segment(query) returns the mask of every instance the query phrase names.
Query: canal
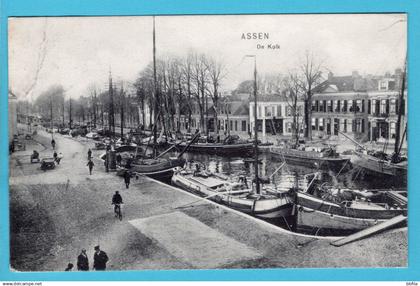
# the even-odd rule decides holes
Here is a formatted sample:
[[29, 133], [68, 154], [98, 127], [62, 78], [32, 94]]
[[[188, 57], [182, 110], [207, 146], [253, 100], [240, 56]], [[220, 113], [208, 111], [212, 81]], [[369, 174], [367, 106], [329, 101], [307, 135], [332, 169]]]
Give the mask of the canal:
[[[323, 183], [337, 186], [357, 189], [361, 190], [368, 189], [380, 189], [401, 188], [406, 184], [401, 185], [401, 182], [386, 180], [367, 174], [362, 170], [358, 168], [353, 168], [350, 163], [338, 174], [337, 172], [325, 170], [319, 170], [298, 165], [286, 164], [270, 178], [272, 183], [278, 186], [291, 188], [297, 184], [304, 189], [312, 178], [311, 174], [318, 172]], [[254, 168], [253, 163], [249, 163], [244, 157], [225, 157], [213, 155], [194, 153], [185, 153], [183, 157], [187, 160], [187, 164], [195, 162], [200, 162], [202, 166], [210, 171], [225, 174], [233, 179], [241, 176], [254, 177]], [[261, 152], [259, 157], [261, 161], [259, 165], [259, 170], [260, 176], [269, 177], [281, 166], [283, 162], [280, 156], [266, 152]], [[349, 232], [316, 229], [305, 230], [305, 234], [328, 235], [345, 235]], [[268, 222], [289, 230], [293, 230], [294, 218], [287, 218], [287, 220], [283, 219], [268, 221]], [[171, 153], [172, 157], [178, 154]]]

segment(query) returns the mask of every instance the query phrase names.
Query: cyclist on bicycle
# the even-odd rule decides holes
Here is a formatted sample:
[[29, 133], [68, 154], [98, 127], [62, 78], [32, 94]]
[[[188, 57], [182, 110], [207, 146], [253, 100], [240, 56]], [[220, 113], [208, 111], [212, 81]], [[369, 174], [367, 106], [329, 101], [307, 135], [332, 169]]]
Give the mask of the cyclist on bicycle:
[[118, 208], [120, 212], [121, 211], [120, 206], [123, 203], [122, 198], [118, 191], [116, 191], [112, 198], [112, 205], [114, 205], [114, 211], [117, 217], [118, 212], [117, 214], [117, 210]]

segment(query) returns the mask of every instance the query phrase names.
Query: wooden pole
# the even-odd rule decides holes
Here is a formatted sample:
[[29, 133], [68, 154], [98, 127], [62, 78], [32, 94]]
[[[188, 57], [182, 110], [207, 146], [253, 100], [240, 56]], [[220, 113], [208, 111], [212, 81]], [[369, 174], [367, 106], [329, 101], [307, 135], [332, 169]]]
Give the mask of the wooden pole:
[[153, 69], [154, 89], [154, 99], [155, 103], [154, 118], [153, 147], [153, 155], [155, 159], [157, 156], [157, 119], [158, 101], [157, 86], [156, 65], [156, 45], [155, 24], [155, 18], [153, 15]]
[[392, 159], [394, 163], [398, 161], [400, 149], [399, 148], [400, 141], [401, 123], [402, 111], [404, 107], [404, 91], [405, 87], [406, 69], [406, 60], [404, 64], [404, 69], [402, 75], [401, 89], [400, 91], [398, 111], [398, 116], [396, 126], [396, 135], [394, 149], [394, 153]]
[[258, 138], [257, 117], [257, 76], [256, 59], [256, 55], [254, 55], [254, 128], [255, 136], [254, 145], [255, 161], [254, 165], [255, 171], [255, 175], [256, 193], [259, 194], [260, 192], [260, 188], [258, 164]]

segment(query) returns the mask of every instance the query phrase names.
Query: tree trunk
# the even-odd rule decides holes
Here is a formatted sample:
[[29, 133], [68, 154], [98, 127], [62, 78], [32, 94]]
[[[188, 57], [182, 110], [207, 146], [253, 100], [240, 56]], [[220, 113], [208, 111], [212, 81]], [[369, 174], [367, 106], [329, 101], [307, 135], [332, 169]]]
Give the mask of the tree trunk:
[[311, 110], [310, 101], [309, 99], [305, 99], [304, 102], [304, 116], [305, 128], [304, 137], [309, 140], [313, 139], [312, 138], [312, 132], [311, 127], [312, 129], [311, 122]]

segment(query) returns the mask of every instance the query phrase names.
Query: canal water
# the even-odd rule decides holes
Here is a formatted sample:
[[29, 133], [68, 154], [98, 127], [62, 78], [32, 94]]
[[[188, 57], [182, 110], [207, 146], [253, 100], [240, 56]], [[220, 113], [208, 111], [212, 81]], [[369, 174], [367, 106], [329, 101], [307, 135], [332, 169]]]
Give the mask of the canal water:
[[[271, 182], [278, 186], [293, 187], [297, 182], [301, 188], [305, 188], [312, 178], [311, 174], [318, 172], [322, 182], [332, 185], [357, 189], [361, 190], [366, 189], [388, 189], [393, 187], [398, 188], [404, 187], [398, 182], [388, 179], [380, 178], [368, 175], [362, 170], [358, 168], [353, 168], [350, 164], [339, 174], [333, 171], [323, 170], [319, 170], [297, 165], [286, 164], [271, 178]], [[254, 167], [253, 163], [247, 163], [244, 157], [225, 157], [213, 155], [194, 153], [185, 153], [184, 158], [189, 162], [199, 162], [210, 171], [224, 174], [232, 178], [238, 178], [241, 174], [252, 178], [254, 175]], [[280, 156], [266, 152], [261, 152], [259, 156], [260, 160], [259, 169], [260, 176], [269, 177], [280, 167], [283, 162]], [[293, 229], [293, 218], [289, 218], [288, 220], [280, 219], [269, 221], [268, 222], [287, 229]], [[327, 235], [345, 235], [349, 233], [315, 229], [313, 230], [307, 230], [304, 232], [308, 234]], [[173, 152], [173, 156], [178, 155]]]
[[[272, 178], [272, 182], [278, 184], [283, 184], [290, 181], [293, 182], [298, 181], [300, 185], [304, 185], [308, 183], [307, 181], [308, 175], [317, 172], [321, 173], [321, 181], [337, 186], [360, 189], [376, 189], [389, 188], [393, 187], [398, 188], [403, 187], [400, 182], [383, 178], [371, 176], [359, 168], [352, 168], [350, 162], [339, 175], [338, 172], [323, 170], [319, 170], [298, 165], [287, 164], [277, 172]], [[213, 155], [193, 153], [186, 153], [184, 156], [188, 162], [200, 162], [207, 167], [210, 171], [222, 173], [229, 176], [245, 175], [250, 177], [254, 177], [254, 167], [253, 163], [248, 163], [244, 161], [244, 157], [224, 157]], [[276, 169], [280, 167], [283, 161], [281, 157], [277, 155], [266, 152], [258, 154], [261, 161], [259, 165], [259, 175], [267, 177], [271, 176]]]

